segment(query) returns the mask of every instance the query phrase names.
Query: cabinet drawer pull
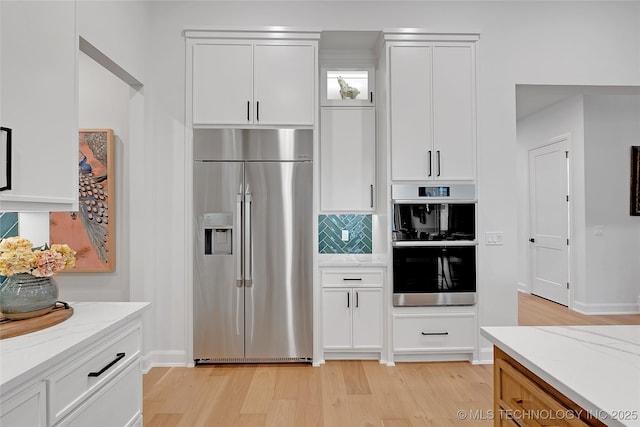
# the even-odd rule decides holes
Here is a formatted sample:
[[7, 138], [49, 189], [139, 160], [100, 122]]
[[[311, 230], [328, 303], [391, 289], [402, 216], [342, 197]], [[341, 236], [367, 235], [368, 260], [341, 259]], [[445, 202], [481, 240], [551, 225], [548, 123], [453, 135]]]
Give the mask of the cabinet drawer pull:
[[250, 101], [247, 101], [247, 121], [250, 121]]
[[373, 103], [373, 93], [374, 92], [370, 91], [370, 103]]
[[123, 352], [121, 353], [117, 353], [116, 358], [108, 364], [101, 369], [100, 371], [96, 372], [91, 372], [87, 375], [90, 377], [97, 377], [101, 375], [119, 361], [125, 357], [125, 353]]
[[441, 174], [440, 154], [440, 150], [438, 150], [436, 151], [437, 159], [437, 176], [439, 177]]
[[355, 293], [356, 297], [356, 302], [355, 307], [358, 308], [359, 308], [359, 293], [357, 292]]
[[362, 278], [343, 278], [343, 281], [362, 281]]
[[424, 336], [444, 336], [450, 334], [446, 331], [442, 332], [422, 332], [420, 333]]
[[430, 149], [428, 152], [428, 167], [429, 165], [428, 177], [431, 177], [432, 175], [432, 152]]
[[257, 121], [261, 120], [259, 118], [259, 101], [257, 101], [256, 104], [256, 119]]
[[347, 292], [347, 308], [350, 308], [350, 292]]

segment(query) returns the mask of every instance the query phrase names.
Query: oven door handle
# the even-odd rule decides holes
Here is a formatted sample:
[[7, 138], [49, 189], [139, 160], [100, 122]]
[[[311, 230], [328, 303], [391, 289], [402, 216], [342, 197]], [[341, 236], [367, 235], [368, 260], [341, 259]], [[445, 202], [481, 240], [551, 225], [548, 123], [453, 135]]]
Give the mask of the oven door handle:
[[423, 241], [419, 241], [415, 240], [413, 241], [393, 241], [392, 244], [393, 247], [459, 247], [478, 246], [478, 240], [443, 240]]

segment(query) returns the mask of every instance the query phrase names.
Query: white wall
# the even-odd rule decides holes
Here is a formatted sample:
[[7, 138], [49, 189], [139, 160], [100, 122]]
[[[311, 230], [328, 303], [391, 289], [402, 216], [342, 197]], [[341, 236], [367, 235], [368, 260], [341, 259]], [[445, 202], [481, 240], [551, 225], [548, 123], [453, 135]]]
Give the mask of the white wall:
[[[156, 349], [165, 353], [167, 362], [181, 362], [186, 348], [184, 277], [186, 269], [182, 224], [187, 220], [184, 215], [184, 147], [185, 141], [184, 104], [185, 58], [183, 29], [204, 26], [261, 26], [278, 25], [332, 29], [377, 30], [396, 27], [417, 27], [436, 32], [481, 32], [478, 56], [478, 103], [479, 119], [478, 162], [479, 184], [479, 235], [482, 243], [485, 231], [504, 231], [505, 245], [492, 247], [480, 246], [478, 264], [480, 325], [505, 325], [517, 323], [517, 240], [518, 236], [515, 95], [515, 83], [564, 84], [640, 84], [640, 5], [636, 2], [410, 2], [359, 1], [355, 2], [302, 2], [206, 2], [168, 1], [153, 3], [151, 62], [148, 82], [153, 90], [153, 134], [148, 136], [153, 142], [157, 185], [156, 230], [148, 239], [156, 244], [156, 264], [146, 266], [157, 271], [157, 301], [154, 308], [163, 314], [156, 327], [163, 331], [157, 338]], [[490, 344], [482, 339], [483, 357], [490, 355]]]
[[[620, 96], [585, 96], [585, 157], [586, 183], [586, 263], [586, 296], [575, 308], [586, 313], [639, 312], [638, 299], [640, 295], [640, 264], [637, 257], [640, 252], [640, 217], [630, 216], [630, 146], [639, 145], [640, 125], [640, 96], [634, 95]], [[602, 227], [603, 233], [597, 236], [593, 227]]]
[[554, 138], [563, 135], [569, 135], [571, 212], [571, 243], [570, 248], [573, 261], [570, 273], [571, 288], [570, 295], [570, 307], [575, 300], [584, 301], [586, 293], [585, 264], [585, 214], [584, 121], [583, 95], [576, 95], [517, 121], [517, 135], [518, 151], [517, 155], [518, 177], [518, 282], [523, 290], [529, 292], [531, 283], [530, 261], [531, 257], [529, 240], [530, 236], [529, 211], [529, 177], [528, 154], [529, 150], [546, 145]]
[[[564, 100], [518, 121], [517, 128], [519, 174], [518, 179], [518, 210], [519, 214], [518, 241], [518, 280], [523, 290], [530, 291], [530, 248], [527, 241], [529, 234], [528, 166], [527, 162], [528, 150], [544, 145], [553, 137], [566, 134], [570, 135], [571, 206], [571, 296], [570, 307], [584, 313], [614, 313], [639, 312], [638, 299], [640, 295], [640, 264], [636, 261], [640, 250], [640, 220], [629, 215], [630, 146], [636, 144], [640, 129], [640, 95], [578, 95]], [[595, 226], [602, 227], [602, 235], [595, 235]]]
[[113, 129], [115, 148], [115, 175], [114, 215], [110, 215], [110, 219], [115, 219], [116, 234], [115, 238], [116, 260], [116, 271], [107, 273], [61, 273], [56, 277], [60, 290], [60, 298], [66, 301], [129, 301], [129, 295], [129, 200], [129, 121], [129, 87], [119, 79], [83, 53], [79, 53], [79, 129], [102, 128]]

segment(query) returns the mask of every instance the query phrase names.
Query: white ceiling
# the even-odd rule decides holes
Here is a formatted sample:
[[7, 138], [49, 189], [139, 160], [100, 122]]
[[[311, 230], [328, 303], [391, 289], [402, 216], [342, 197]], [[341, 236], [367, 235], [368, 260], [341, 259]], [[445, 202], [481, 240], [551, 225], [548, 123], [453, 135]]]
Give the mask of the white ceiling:
[[519, 120], [531, 114], [541, 110], [549, 106], [572, 96], [581, 95], [640, 95], [640, 86], [595, 86], [573, 85], [516, 85], [516, 118]]

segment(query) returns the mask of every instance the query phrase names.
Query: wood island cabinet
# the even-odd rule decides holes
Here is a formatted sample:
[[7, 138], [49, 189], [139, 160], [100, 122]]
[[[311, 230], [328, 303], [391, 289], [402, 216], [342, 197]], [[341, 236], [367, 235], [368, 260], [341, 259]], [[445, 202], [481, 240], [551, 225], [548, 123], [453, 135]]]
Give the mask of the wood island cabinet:
[[589, 416], [588, 412], [559, 392], [497, 347], [494, 348], [494, 425], [499, 426], [540, 427], [538, 426], [578, 427], [595, 426], [600, 427], [606, 425], [597, 419]]

